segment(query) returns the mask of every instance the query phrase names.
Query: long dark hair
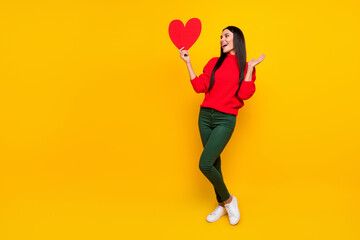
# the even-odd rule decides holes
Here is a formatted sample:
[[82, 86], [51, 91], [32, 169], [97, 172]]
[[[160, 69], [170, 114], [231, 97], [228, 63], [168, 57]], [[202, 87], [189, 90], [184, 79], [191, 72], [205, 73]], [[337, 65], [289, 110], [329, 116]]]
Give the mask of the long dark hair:
[[[227, 29], [233, 33], [233, 44], [236, 57], [238, 61], [239, 75], [239, 86], [236, 92], [236, 96], [237, 96], [242, 82], [244, 78], [246, 62], [246, 54], [245, 39], [243, 33], [238, 27], [232, 26], [228, 26], [222, 30], [223, 32], [226, 28]], [[214, 78], [215, 72], [222, 64], [226, 57], [228, 53], [224, 53], [222, 48], [220, 45], [220, 52], [221, 54], [216, 64], [213, 69], [210, 80], [210, 83], [208, 91], [212, 89], [214, 82]]]

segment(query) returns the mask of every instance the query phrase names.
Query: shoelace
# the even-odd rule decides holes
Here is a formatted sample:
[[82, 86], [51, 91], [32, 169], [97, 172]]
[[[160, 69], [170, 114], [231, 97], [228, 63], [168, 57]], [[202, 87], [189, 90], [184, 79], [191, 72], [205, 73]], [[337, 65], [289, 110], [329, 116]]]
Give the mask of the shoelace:
[[229, 216], [229, 217], [234, 216], [235, 216], [234, 211], [234, 210], [231, 205], [227, 205], [225, 206], [228, 212]]

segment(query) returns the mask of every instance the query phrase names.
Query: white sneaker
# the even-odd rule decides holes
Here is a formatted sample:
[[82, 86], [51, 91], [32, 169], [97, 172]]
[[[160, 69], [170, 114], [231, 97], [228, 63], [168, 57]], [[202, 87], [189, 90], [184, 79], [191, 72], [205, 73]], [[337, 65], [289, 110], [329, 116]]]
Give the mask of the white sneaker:
[[224, 205], [229, 216], [230, 223], [231, 225], [235, 225], [239, 222], [240, 218], [240, 213], [238, 208], [237, 199], [236, 197], [231, 195], [232, 197], [232, 201], [229, 203]]
[[224, 207], [223, 207], [219, 205], [218, 205], [214, 211], [207, 216], [206, 220], [209, 222], [213, 222], [217, 221], [220, 217], [227, 214], [227, 213]]

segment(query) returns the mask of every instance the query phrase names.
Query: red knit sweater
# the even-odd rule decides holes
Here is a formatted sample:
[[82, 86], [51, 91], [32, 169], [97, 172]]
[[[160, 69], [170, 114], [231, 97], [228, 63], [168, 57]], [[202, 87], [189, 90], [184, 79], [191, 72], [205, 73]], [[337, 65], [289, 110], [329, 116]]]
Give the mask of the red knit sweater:
[[[210, 59], [203, 69], [203, 73], [191, 80], [191, 83], [196, 93], [205, 93], [205, 97], [201, 105], [200, 106], [213, 108], [219, 111], [232, 114], [237, 116], [239, 108], [241, 108], [244, 104], [243, 100], [249, 99], [255, 93], [255, 84], [254, 82], [256, 78], [255, 71], [255, 66], [252, 73], [252, 81], [247, 81], [243, 80], [237, 96], [235, 94], [239, 84], [239, 72], [236, 55], [232, 55], [229, 53], [220, 67], [215, 73], [214, 78], [214, 84], [210, 92], [206, 93], [210, 83], [210, 79], [212, 71], [219, 57], [214, 57]], [[244, 78], [245, 79], [248, 63], [246, 63]]]

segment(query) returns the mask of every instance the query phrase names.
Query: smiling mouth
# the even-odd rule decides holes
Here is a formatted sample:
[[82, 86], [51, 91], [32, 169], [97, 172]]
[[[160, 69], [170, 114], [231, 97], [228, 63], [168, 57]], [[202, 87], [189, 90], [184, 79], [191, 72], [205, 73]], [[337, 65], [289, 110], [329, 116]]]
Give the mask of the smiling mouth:
[[225, 45], [221, 46], [224, 48], [229, 45], [227, 44]]

